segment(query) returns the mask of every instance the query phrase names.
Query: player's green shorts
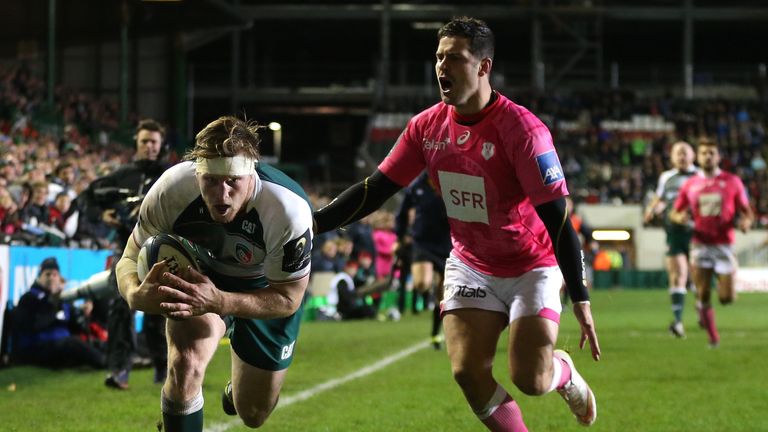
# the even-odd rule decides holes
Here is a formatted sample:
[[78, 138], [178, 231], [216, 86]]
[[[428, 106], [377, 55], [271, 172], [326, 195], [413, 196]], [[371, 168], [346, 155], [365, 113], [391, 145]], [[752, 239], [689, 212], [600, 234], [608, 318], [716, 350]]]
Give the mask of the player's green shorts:
[[690, 245], [693, 233], [692, 229], [686, 226], [672, 225], [668, 225], [666, 228], [667, 256], [673, 256], [681, 254], [688, 256], [690, 249]]
[[[296, 341], [298, 337], [306, 295], [300, 307], [293, 315], [283, 318], [266, 320], [252, 319], [244, 319], [230, 316], [224, 317], [227, 328], [227, 335], [230, 339], [232, 348], [242, 360], [251, 365], [265, 370], [276, 371], [287, 368], [292, 361]], [[219, 275], [211, 277], [217, 286], [228, 287], [227, 291], [244, 291], [266, 287], [266, 280], [262, 279], [251, 282], [240, 279], [228, 278]], [[222, 279], [226, 279], [225, 283]]]

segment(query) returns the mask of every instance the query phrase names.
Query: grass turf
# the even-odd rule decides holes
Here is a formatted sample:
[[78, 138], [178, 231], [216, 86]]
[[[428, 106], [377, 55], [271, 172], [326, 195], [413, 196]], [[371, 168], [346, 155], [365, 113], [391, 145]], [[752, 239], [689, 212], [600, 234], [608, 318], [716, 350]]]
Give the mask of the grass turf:
[[[692, 297], [688, 296], [684, 318], [689, 338], [677, 340], [666, 331], [671, 318], [668, 297], [664, 290], [619, 290], [594, 292], [593, 309], [603, 354], [601, 362], [592, 362], [587, 349], [578, 351], [579, 332], [573, 315], [564, 312], [558, 347], [570, 350], [578, 368], [596, 392], [599, 418], [591, 431], [768, 431], [768, 424], [763, 417], [768, 399], [766, 388], [768, 380], [764, 359], [768, 357], [768, 294], [743, 294], [733, 306], [715, 307], [722, 340], [719, 349], [708, 349], [705, 331], [697, 329]], [[268, 431], [485, 431], [473, 415], [453, 381], [445, 352], [427, 347], [364, 376], [321, 391], [305, 400], [300, 392], [349, 375], [427, 339], [429, 331], [429, 313], [414, 316], [407, 314], [400, 322], [304, 322], [295, 358], [284, 385], [281, 404], [261, 430]], [[54, 371], [25, 367], [0, 369], [0, 431], [152, 431], [159, 417], [159, 386], [152, 384], [152, 370], [135, 370], [131, 378], [131, 389], [122, 393], [103, 386], [104, 371]], [[521, 406], [528, 428], [533, 431], [581, 431], [557, 393], [535, 398], [522, 395], [506, 377], [506, 334], [502, 336], [497, 353], [494, 373]], [[242, 431], [249, 430], [220, 410], [219, 395], [229, 376], [229, 348], [222, 345], [209, 367], [204, 388], [207, 431]]]

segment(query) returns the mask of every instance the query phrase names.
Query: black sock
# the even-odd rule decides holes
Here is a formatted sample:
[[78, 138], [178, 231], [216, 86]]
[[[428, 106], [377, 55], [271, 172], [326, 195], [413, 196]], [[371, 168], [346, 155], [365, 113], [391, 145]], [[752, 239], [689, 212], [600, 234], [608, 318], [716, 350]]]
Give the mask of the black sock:
[[436, 303], [434, 310], [433, 308], [432, 323], [432, 337], [436, 336], [440, 333], [441, 325], [441, 319], [440, 312], [441, 312], [439, 307]]

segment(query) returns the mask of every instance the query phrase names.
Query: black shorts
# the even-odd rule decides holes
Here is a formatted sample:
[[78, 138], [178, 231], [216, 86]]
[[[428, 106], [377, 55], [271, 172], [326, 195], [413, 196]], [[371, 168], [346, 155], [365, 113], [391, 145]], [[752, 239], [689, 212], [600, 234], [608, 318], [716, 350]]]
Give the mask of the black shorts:
[[415, 244], [413, 246], [413, 263], [424, 262], [431, 262], [435, 271], [441, 274], [444, 274], [447, 255], [443, 256], [432, 249], [423, 245]]
[[693, 233], [692, 229], [686, 226], [674, 225], [667, 225], [666, 230], [667, 256], [673, 256], [682, 254], [688, 257], [690, 250], [690, 246]]

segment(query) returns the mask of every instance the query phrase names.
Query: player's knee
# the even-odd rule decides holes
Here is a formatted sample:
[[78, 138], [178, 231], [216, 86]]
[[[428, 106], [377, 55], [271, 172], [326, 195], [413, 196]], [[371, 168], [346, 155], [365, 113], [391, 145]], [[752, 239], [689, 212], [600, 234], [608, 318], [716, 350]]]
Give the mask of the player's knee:
[[238, 408], [238, 413], [243, 422], [247, 427], [252, 428], [258, 428], [262, 426], [266, 421], [272, 411], [254, 409], [250, 410], [243, 410], [243, 413]]
[[186, 385], [194, 385], [202, 381], [205, 371], [203, 364], [188, 356], [175, 356], [170, 362], [169, 373], [168, 378], [175, 384], [180, 387], [184, 387]]
[[473, 384], [477, 382], [480, 378], [480, 376], [477, 371], [476, 371], [471, 368], [464, 365], [460, 365], [453, 368], [453, 376], [455, 381], [460, 387], [465, 388], [471, 388]]
[[723, 296], [719, 298], [719, 300], [721, 305], [728, 305], [733, 303], [735, 301], [734, 300], [733, 296]]
[[513, 372], [511, 378], [516, 387], [525, 394], [531, 396], [535, 396], [542, 395], [547, 392], [550, 386], [551, 382], [545, 382], [543, 374], [532, 373], [529, 371], [519, 371], [517, 372]]

